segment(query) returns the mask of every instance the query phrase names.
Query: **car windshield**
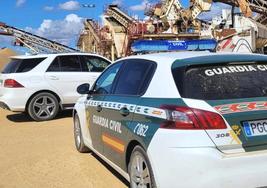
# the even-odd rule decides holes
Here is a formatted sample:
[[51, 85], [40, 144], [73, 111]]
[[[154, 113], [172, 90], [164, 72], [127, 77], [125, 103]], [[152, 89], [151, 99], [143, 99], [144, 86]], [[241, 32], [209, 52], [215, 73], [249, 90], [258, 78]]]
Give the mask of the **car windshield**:
[[217, 65], [212, 65], [190, 66], [186, 68], [177, 68], [173, 69], [173, 75], [177, 86], [181, 96], [185, 98], [189, 98], [207, 100], [234, 99], [244, 98], [263, 97], [267, 97], [267, 62], [246, 62], [244, 63], [232, 63]]
[[11, 62], [6, 65], [2, 72], [2, 74], [16, 73], [20, 73], [27, 72], [31, 70], [35, 67], [46, 58], [31, 58], [29, 59], [12, 59]]

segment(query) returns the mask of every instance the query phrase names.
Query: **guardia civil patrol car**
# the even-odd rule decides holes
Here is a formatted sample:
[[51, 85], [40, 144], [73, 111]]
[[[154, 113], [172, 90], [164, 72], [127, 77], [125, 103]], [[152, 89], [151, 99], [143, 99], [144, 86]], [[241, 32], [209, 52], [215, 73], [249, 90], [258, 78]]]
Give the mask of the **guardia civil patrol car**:
[[76, 147], [79, 152], [93, 151], [102, 158], [130, 182], [130, 187], [158, 187], [162, 188], [185, 187], [235, 187], [262, 187], [267, 186], [267, 56], [252, 54], [236, 54], [201, 52], [169, 52], [163, 53], [134, 56], [119, 60], [107, 68], [100, 76], [89, 91], [89, 84], [83, 84], [77, 89], [79, 93], [85, 94], [76, 104], [73, 115], [74, 119], [74, 131]]

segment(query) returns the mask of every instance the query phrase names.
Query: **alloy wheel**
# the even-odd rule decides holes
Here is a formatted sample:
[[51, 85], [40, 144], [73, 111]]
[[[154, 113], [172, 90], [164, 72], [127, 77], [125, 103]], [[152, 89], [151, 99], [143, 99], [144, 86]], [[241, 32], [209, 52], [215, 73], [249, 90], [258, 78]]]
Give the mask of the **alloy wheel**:
[[53, 98], [52, 98], [48, 96], [41, 96], [35, 100], [33, 106], [33, 111], [37, 118], [44, 119], [51, 118], [49, 117], [53, 116], [56, 110], [56, 103]]
[[147, 163], [143, 156], [138, 152], [133, 156], [133, 157], [130, 169], [131, 171], [130, 175], [131, 177], [131, 187], [134, 188], [152, 188], [152, 184], [149, 169]]
[[74, 122], [74, 133], [77, 147], [79, 148], [81, 144], [81, 137], [80, 132], [81, 134], [80, 128], [80, 124], [79, 119], [76, 115]]

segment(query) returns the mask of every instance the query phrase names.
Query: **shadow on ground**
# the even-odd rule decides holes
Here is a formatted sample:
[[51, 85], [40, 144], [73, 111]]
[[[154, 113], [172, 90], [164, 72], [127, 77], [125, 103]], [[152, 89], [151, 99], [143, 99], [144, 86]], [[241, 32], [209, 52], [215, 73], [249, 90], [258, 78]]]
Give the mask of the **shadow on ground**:
[[114, 169], [106, 162], [97, 155], [96, 154], [92, 152], [91, 155], [95, 157], [101, 164], [105, 166], [105, 168], [106, 168], [115, 176], [123, 183], [127, 186], [130, 187], [130, 185], [128, 181], [120, 174]]
[[[34, 122], [34, 120], [32, 120], [30, 116], [26, 113], [19, 113], [15, 114], [11, 114], [6, 116], [6, 118], [10, 121], [17, 123], [24, 122]], [[72, 110], [64, 110], [66, 111], [59, 112], [59, 113], [56, 117], [55, 119], [59, 119], [69, 117], [73, 116], [72, 115]]]
[[97, 155], [94, 153], [92, 153], [92, 157], [93, 156], [103, 165], [115, 176], [123, 183], [127, 186], [130, 187], [130, 185], [128, 181], [120, 174], [115, 170], [107, 163]]

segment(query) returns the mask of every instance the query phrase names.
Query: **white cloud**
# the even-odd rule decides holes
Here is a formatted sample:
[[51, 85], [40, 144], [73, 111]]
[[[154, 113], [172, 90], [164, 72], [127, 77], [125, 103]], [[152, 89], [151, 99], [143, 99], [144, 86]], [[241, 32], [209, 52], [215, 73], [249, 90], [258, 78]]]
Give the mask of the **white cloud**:
[[46, 11], [53, 11], [54, 9], [54, 7], [52, 6], [45, 6], [44, 9]]
[[111, 3], [114, 5], [118, 5], [121, 6], [123, 4], [123, 0], [115, 0]]
[[67, 1], [67, 2], [60, 4], [59, 3], [59, 8], [63, 10], [73, 11], [74, 10], [79, 10], [81, 6], [79, 2], [77, 1]]
[[80, 17], [75, 14], [70, 14], [66, 16], [65, 20], [68, 22], [78, 23], [82, 23], [82, 19], [84, 19]]
[[83, 27], [83, 18], [80, 17], [75, 14], [69, 14], [62, 20], [55, 20], [45, 19], [37, 29], [29, 27], [25, 29], [29, 32], [35, 33], [35, 34], [51, 40], [53, 40], [66, 45], [70, 45], [75, 46], [75, 41], [79, 35], [81, 30]]
[[208, 20], [206, 21], [212, 20], [213, 17], [220, 16], [222, 13], [222, 9], [231, 9], [231, 6], [223, 3], [213, 3], [211, 9], [212, 10], [208, 12], [204, 12], [199, 15], [198, 18], [202, 20]]
[[16, 0], [16, 6], [19, 7], [23, 5], [26, 1], [27, 0]]
[[141, 11], [145, 10], [146, 6], [150, 4], [148, 0], [144, 0], [140, 3], [142, 4], [138, 4], [130, 7], [131, 10], [134, 11]]

